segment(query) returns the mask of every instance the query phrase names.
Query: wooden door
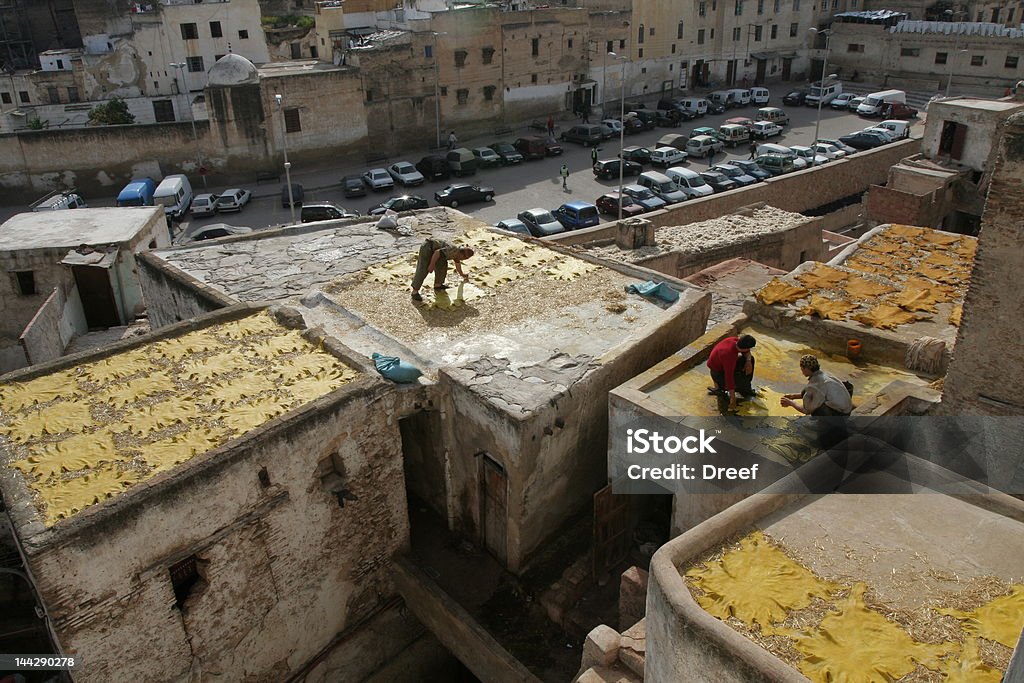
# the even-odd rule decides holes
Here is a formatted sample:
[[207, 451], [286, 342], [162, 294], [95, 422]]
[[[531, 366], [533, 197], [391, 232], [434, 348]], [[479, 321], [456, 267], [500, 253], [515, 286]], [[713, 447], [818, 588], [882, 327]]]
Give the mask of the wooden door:
[[628, 495], [614, 495], [610, 484], [595, 493], [593, 497], [594, 511], [594, 535], [593, 568], [594, 579], [600, 582], [610, 570], [624, 558], [628, 548], [626, 535], [628, 519]]
[[482, 528], [484, 546], [503, 566], [507, 564], [507, 477], [503, 466], [484, 453], [481, 458], [482, 475], [481, 479], [482, 493]]

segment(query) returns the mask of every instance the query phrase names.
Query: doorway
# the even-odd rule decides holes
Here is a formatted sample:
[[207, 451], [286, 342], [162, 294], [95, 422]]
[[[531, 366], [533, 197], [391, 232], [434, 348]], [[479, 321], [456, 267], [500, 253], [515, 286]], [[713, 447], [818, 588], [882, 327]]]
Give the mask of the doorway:
[[110, 280], [110, 270], [106, 268], [76, 265], [72, 267], [73, 274], [80, 296], [88, 328], [93, 329], [114, 327], [122, 324]]
[[440, 418], [437, 410], [423, 410], [398, 420], [401, 439], [404, 471], [407, 493], [423, 502], [444, 520], [448, 520], [447, 505], [447, 493], [444, 456], [438, 438], [440, 431]]
[[507, 476], [504, 467], [484, 452], [480, 458], [481, 474], [480, 478], [481, 492], [481, 525], [483, 546], [503, 566], [507, 566]]
[[757, 59], [757, 64], [754, 85], [762, 85], [765, 83], [766, 75], [767, 59]]
[[782, 68], [782, 80], [787, 81], [791, 80], [792, 59], [784, 58]]
[[727, 60], [727, 68], [725, 82], [728, 86], [736, 85], [735, 84], [737, 69], [737, 60]]

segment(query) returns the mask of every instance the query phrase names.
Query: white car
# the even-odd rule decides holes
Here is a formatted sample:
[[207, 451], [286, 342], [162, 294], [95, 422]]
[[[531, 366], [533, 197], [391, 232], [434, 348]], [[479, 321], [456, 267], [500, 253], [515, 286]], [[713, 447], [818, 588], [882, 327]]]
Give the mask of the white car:
[[850, 103], [857, 95], [854, 93], [847, 92], [839, 94], [829, 102], [829, 106], [834, 109], [848, 109]]
[[621, 121], [614, 119], [606, 119], [599, 122], [602, 124], [609, 127], [613, 131], [615, 135], [619, 135], [622, 131], [623, 125]]
[[365, 184], [375, 191], [391, 190], [394, 186], [394, 182], [387, 170], [380, 168], [375, 168], [364, 173], [362, 177]]
[[767, 139], [770, 137], [782, 135], [783, 131], [782, 127], [773, 122], [767, 121], [759, 121], [754, 123], [751, 133], [751, 137], [755, 139]]
[[215, 203], [215, 210], [218, 212], [225, 212], [240, 211], [251, 199], [251, 192], [247, 190], [236, 188], [232, 188], [217, 196]]
[[685, 162], [688, 155], [684, 151], [671, 147], [659, 147], [651, 151], [650, 158], [650, 164], [658, 166], [668, 167]]
[[204, 193], [195, 196], [190, 207], [190, 212], [193, 217], [211, 216], [216, 213], [216, 196], [208, 193]]
[[791, 146], [790, 149], [796, 154], [798, 158], [804, 159], [809, 165], [818, 166], [822, 165], [831, 160], [827, 157], [816, 153], [810, 147], [804, 146]]
[[847, 156], [857, 153], [856, 149], [847, 145], [836, 139], [831, 139], [819, 138], [816, 142], [833, 146], [844, 152]]
[[415, 186], [423, 184], [425, 180], [424, 176], [410, 163], [406, 161], [400, 161], [390, 166], [388, 172], [395, 181], [405, 186]]
[[864, 132], [869, 132], [876, 133], [881, 135], [885, 138], [887, 142], [891, 142], [896, 139], [896, 135], [891, 129], [873, 126], [864, 129]]
[[830, 160], [834, 160], [842, 158], [846, 156], [846, 152], [831, 144], [819, 142], [811, 146], [811, 149], [817, 154], [825, 157]]
[[222, 223], [215, 223], [204, 226], [187, 237], [186, 242], [192, 242], [203, 241], [223, 237], [246, 234], [253, 232], [252, 228], [241, 226], [234, 226]]

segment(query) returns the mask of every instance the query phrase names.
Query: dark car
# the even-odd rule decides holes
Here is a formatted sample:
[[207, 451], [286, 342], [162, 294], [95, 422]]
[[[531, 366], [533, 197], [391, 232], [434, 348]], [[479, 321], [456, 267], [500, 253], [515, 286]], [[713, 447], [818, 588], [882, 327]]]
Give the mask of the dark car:
[[366, 188], [360, 176], [345, 176], [342, 180], [342, 186], [344, 197], [357, 197], [366, 195]]
[[412, 195], [403, 195], [390, 198], [368, 211], [368, 215], [379, 215], [383, 214], [388, 210], [399, 212], [410, 211], [429, 207], [428, 201], [420, 196]]
[[726, 107], [724, 104], [709, 100], [708, 101], [708, 105], [707, 114], [721, 114], [726, 111]]
[[501, 159], [503, 164], [508, 165], [517, 164], [524, 161], [524, 157], [511, 143], [505, 142], [498, 142], [490, 145], [490, 148], [496, 152]]
[[597, 144], [605, 139], [605, 127], [595, 124], [584, 124], [574, 126], [562, 133], [560, 139], [566, 142], [575, 142], [584, 146], [592, 146]]
[[621, 120], [624, 127], [624, 133], [627, 135], [631, 135], [644, 132], [648, 130], [643, 121], [633, 116], [628, 115]]
[[804, 105], [808, 92], [805, 90], [793, 90], [784, 95], [782, 99], [783, 103], [789, 105]]
[[737, 183], [739, 186], [744, 187], [757, 183], [760, 179], [745, 172], [745, 170], [732, 163], [726, 164], [719, 164], [712, 166], [709, 170], [714, 172], [718, 172]]
[[839, 137], [839, 141], [846, 145], [858, 150], [867, 150], [882, 146], [888, 143], [881, 136], [862, 131]]
[[459, 205], [476, 202], [491, 202], [494, 196], [493, 188], [467, 184], [452, 184], [434, 194], [439, 204], [456, 209]]
[[578, 230], [598, 225], [600, 221], [599, 212], [595, 205], [585, 202], [576, 201], [565, 203], [551, 213], [567, 230]]
[[714, 171], [705, 171], [700, 174], [708, 184], [716, 193], [731, 190], [739, 187], [739, 184], [722, 174]]
[[[596, 202], [596, 206], [601, 213], [614, 216], [618, 216], [619, 208], [619, 194], [616, 190], [605, 194], [598, 198]], [[629, 196], [623, 194], [622, 199], [622, 213], [623, 217], [630, 217], [645, 213], [645, 208], [636, 202]]]
[[617, 158], [609, 160], [600, 160], [593, 165], [593, 173], [598, 178], [608, 180], [619, 177], [620, 173], [619, 164], [623, 163], [622, 172], [623, 176], [639, 175], [643, 169], [641, 164], [629, 161], [620, 162]]
[[658, 110], [656, 117], [657, 126], [675, 128], [680, 126], [684, 120], [683, 113], [677, 109], [671, 109], [667, 110]]
[[883, 118], [890, 119], [907, 119], [916, 117], [919, 114], [917, 110], [903, 103], [895, 102], [889, 104], [883, 111]]
[[635, 118], [642, 122], [645, 128], [649, 130], [653, 129], [657, 126], [658, 120], [657, 114], [658, 113], [643, 109], [638, 111], [634, 110], [628, 112], [626, 116], [629, 117]]
[[547, 146], [542, 138], [536, 137], [531, 137], [527, 138], [519, 138], [513, 143], [513, 147], [528, 160], [541, 159], [547, 156]]
[[444, 180], [450, 178], [450, 169], [445, 158], [437, 155], [429, 155], [422, 158], [415, 166], [418, 171], [428, 180]]
[[304, 193], [303, 186], [298, 183], [291, 183], [291, 192], [289, 195], [289, 186], [287, 185], [282, 186], [281, 193], [282, 208], [288, 208], [291, 201], [296, 207], [301, 206], [303, 202]]
[[755, 178], [759, 180], [764, 180], [772, 177], [772, 174], [762, 169], [755, 161], [749, 160], [731, 160], [730, 164], [739, 168], [747, 175]]
[[329, 220], [358, 217], [360, 215], [358, 211], [353, 211], [328, 203], [318, 203], [316, 204], [305, 204], [301, 209], [301, 222], [304, 223]]
[[647, 164], [651, 162], [651, 150], [645, 147], [633, 146], [625, 147], [620, 154], [620, 158], [640, 164]]

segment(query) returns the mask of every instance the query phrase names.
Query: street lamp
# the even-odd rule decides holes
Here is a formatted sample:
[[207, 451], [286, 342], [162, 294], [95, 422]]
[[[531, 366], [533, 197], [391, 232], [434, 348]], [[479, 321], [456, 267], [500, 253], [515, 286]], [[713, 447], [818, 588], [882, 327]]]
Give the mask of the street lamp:
[[819, 83], [819, 88], [817, 112], [814, 140], [815, 144], [818, 139], [820, 127], [821, 109], [824, 94], [825, 82], [827, 78], [836, 78], [835, 74], [826, 75], [827, 62], [832, 31], [831, 29], [821, 30], [812, 27], [808, 30], [816, 35], [826, 35], [825, 51], [823, 58], [821, 81]]
[[274, 96], [278, 109], [281, 114], [282, 126], [282, 144], [284, 156], [284, 166], [286, 174], [286, 181], [288, 193], [291, 219], [291, 223], [295, 224], [295, 210], [292, 184], [290, 178], [290, 171], [291, 165], [288, 160], [286, 134], [287, 136], [286, 124], [283, 112], [283, 98], [281, 94], [275, 94]]
[[624, 120], [624, 86], [626, 79], [626, 66], [628, 59], [628, 55], [618, 55], [613, 52], [608, 52], [608, 56], [621, 61], [622, 65], [620, 77], [620, 142], [619, 163], [620, 167], [618, 191], [618, 220], [622, 220], [622, 196], [625, 160], [623, 158], [625, 121]]
[[186, 69], [187, 63], [183, 62], [177, 63], [170, 63], [169, 66], [180, 71], [182, 87], [185, 98], [185, 103], [189, 112], [194, 140], [196, 145], [196, 149], [198, 170], [203, 182], [204, 189], [208, 187], [207, 179], [202, 162], [202, 156], [196, 129], [194, 113], [192, 109], [189, 97], [189, 90], [186, 78]]
[[447, 35], [447, 32], [432, 32], [433, 40], [432, 56], [434, 63], [435, 87], [435, 113], [436, 135], [436, 145], [439, 149], [442, 145], [441, 137], [440, 114], [440, 98], [439, 75], [437, 40], [438, 36]]

